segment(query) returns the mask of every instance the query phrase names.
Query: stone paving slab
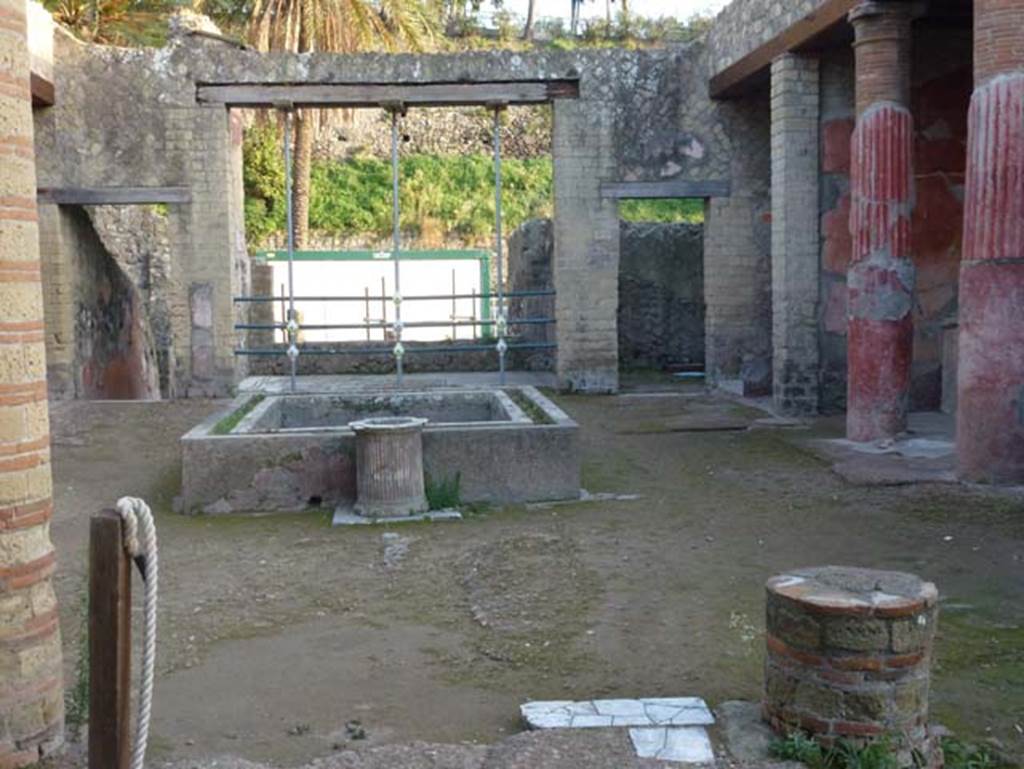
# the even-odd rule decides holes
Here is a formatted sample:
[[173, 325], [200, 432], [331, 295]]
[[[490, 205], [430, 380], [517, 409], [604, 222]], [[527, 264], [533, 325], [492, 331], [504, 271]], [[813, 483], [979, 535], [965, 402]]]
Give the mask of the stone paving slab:
[[539, 701], [526, 703], [520, 707], [522, 718], [532, 729], [685, 726], [701, 726], [713, 724], [714, 718], [704, 701], [695, 697], [676, 698], [611, 699], [574, 702], [570, 701]]
[[629, 735], [638, 757], [685, 763], [714, 764], [714, 752], [706, 730], [700, 726], [691, 727], [660, 727], [630, 728]]

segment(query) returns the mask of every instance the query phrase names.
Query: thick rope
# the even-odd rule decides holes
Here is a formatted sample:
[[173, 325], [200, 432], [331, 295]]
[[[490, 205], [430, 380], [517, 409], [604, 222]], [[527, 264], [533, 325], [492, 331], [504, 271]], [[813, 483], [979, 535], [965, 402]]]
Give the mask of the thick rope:
[[143, 769], [148, 738], [154, 677], [157, 615], [158, 563], [158, 551], [155, 525], [150, 508], [141, 498], [123, 497], [115, 505], [124, 523], [124, 546], [131, 557], [140, 565], [145, 583], [143, 655], [139, 695], [137, 706], [137, 721], [130, 765], [131, 769]]

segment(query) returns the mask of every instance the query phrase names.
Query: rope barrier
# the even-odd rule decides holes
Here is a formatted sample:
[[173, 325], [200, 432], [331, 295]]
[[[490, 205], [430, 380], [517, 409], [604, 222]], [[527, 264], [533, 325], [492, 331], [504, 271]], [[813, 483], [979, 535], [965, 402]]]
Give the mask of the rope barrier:
[[144, 500], [132, 497], [121, 497], [116, 504], [116, 509], [124, 524], [124, 548], [135, 561], [145, 581], [143, 655], [139, 689], [136, 729], [130, 765], [131, 769], [143, 769], [150, 725], [155, 662], [157, 614], [158, 572], [158, 551], [156, 531], [151, 511]]

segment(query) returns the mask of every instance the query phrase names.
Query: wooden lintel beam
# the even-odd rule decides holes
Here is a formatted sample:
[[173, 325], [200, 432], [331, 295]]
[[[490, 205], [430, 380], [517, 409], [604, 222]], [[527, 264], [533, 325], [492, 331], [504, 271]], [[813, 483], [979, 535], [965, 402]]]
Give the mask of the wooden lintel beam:
[[769, 66], [776, 57], [799, 48], [834, 24], [842, 21], [859, 0], [826, 0], [820, 6], [774, 37], [711, 78], [708, 90], [712, 98], [727, 98], [735, 94], [747, 79]]
[[667, 181], [637, 182], [602, 182], [600, 186], [601, 196], [605, 198], [625, 199], [709, 198], [728, 197], [731, 193], [731, 183], [727, 180], [692, 181], [688, 180], [671, 180]]
[[108, 187], [86, 188], [39, 188], [36, 199], [42, 203], [49, 203], [61, 205], [126, 205], [163, 203], [174, 204], [185, 204], [191, 202], [191, 193], [188, 187], [168, 186], [164, 187]]
[[468, 83], [372, 84], [315, 83], [299, 84], [202, 84], [197, 86], [197, 102], [240, 107], [271, 107], [284, 101], [298, 107], [313, 106], [366, 107], [397, 103], [422, 106], [453, 106], [502, 104], [540, 104], [559, 98], [577, 98], [579, 90], [577, 80], [553, 80]]
[[36, 107], [42, 107], [53, 106], [55, 102], [55, 89], [52, 81], [34, 72], [30, 72], [30, 85], [32, 101], [32, 105]]

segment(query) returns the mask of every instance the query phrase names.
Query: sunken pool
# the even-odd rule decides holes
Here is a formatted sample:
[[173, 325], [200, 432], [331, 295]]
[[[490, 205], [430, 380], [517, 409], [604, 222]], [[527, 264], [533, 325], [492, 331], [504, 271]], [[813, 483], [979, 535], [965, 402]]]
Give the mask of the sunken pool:
[[371, 417], [408, 416], [428, 419], [423, 432], [423, 466], [431, 483], [450, 484], [457, 476], [461, 501], [499, 504], [577, 498], [580, 491], [580, 453], [577, 423], [535, 388], [527, 386], [498, 389], [452, 389], [285, 395], [243, 394], [226, 410], [210, 417], [182, 437], [183, 484], [181, 502], [184, 513], [264, 513], [302, 511], [316, 506], [331, 507], [351, 503], [355, 497], [355, 435], [348, 423]]

